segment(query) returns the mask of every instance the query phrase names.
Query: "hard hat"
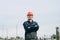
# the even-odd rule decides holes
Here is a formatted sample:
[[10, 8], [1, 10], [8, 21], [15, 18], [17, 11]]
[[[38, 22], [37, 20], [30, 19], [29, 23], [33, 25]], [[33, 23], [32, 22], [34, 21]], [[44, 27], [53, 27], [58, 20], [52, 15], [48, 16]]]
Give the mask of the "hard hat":
[[32, 12], [28, 12], [27, 16], [33, 16], [33, 13]]

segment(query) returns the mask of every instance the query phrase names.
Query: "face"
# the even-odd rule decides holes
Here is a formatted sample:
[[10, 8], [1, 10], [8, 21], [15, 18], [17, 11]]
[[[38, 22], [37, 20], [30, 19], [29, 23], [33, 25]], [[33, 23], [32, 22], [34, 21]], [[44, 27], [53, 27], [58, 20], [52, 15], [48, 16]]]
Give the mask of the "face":
[[32, 20], [33, 16], [27, 16], [28, 20]]

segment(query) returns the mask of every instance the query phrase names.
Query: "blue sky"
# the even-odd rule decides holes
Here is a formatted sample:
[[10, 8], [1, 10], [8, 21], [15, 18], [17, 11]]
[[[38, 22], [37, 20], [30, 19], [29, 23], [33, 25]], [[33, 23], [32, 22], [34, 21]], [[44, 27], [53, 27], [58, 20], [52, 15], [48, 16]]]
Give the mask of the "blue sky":
[[[38, 22], [38, 23], [40, 27], [38, 32], [38, 36], [41, 37], [45, 36], [43, 35], [48, 35], [49, 36], [53, 34], [55, 34], [55, 29], [57, 26], [60, 27], [60, 0], [0, 0], [0, 34], [1, 32], [0, 36], [6, 37], [8, 34], [9, 37], [13, 36], [13, 37], [17, 35], [22, 36], [20, 37], [24, 37], [24, 29], [22, 23], [23, 25], [23, 22], [27, 20], [27, 16], [26, 16], [28, 11], [29, 11], [33, 12], [34, 16], [34, 18], [33, 19]], [[16, 32], [16, 25], [18, 29], [17, 33], [18, 32], [17, 34]], [[8, 30], [8, 31], [7, 32], [7, 30]]]

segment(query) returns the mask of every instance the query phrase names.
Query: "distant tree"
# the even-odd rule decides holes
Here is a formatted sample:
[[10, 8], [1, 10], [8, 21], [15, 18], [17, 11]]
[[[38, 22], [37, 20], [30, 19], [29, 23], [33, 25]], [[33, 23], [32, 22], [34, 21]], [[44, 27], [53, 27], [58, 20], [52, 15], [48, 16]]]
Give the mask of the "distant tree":
[[56, 35], [54, 33], [51, 37], [54, 39], [56, 39]]
[[23, 40], [23, 37], [16, 36], [16, 39], [19, 40]]
[[18, 36], [15, 37], [18, 39], [20, 39], [20, 37]]
[[15, 38], [13, 37], [11, 37], [10, 40], [15, 40]]
[[5, 40], [8, 40], [6, 37]]
[[3, 39], [1, 36], [0, 39]]

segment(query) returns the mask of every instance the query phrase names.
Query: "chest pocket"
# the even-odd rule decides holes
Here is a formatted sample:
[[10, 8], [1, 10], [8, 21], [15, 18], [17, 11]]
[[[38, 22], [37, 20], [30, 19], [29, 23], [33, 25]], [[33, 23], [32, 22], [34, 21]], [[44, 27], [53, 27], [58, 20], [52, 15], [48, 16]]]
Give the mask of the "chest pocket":
[[27, 27], [34, 27], [36, 25], [33, 23], [28, 23], [27, 21], [26, 26]]
[[27, 27], [37, 27], [36, 23], [28, 23], [27, 21], [26, 26]]
[[27, 22], [26, 25], [26, 27], [31, 27], [31, 24]]

